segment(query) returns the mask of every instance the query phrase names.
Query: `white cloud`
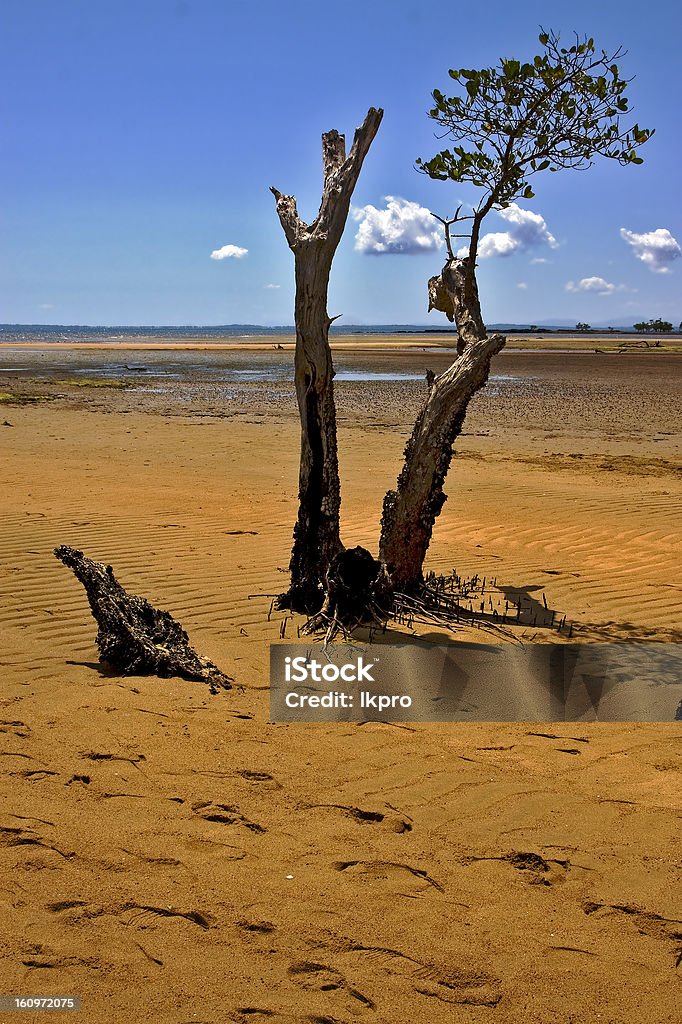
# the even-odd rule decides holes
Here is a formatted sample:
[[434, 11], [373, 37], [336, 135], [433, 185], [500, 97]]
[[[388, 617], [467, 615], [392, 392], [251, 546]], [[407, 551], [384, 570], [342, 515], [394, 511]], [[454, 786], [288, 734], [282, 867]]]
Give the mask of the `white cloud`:
[[658, 228], [652, 231], [639, 234], [624, 228], [620, 228], [620, 235], [632, 248], [635, 256], [646, 264], [653, 271], [659, 273], [669, 273], [669, 264], [682, 255], [682, 250], [679, 244], [667, 228]]
[[210, 258], [214, 260], [223, 260], [229, 258], [235, 258], [239, 259], [244, 257], [248, 253], [248, 249], [231, 244], [227, 244], [211, 252]]
[[524, 210], [512, 203], [508, 208], [498, 211], [499, 215], [513, 225], [511, 232], [521, 241], [523, 248], [538, 244], [547, 244], [554, 249], [559, 244], [549, 231], [545, 221], [541, 215], [529, 210]]
[[535, 257], [530, 260], [530, 264], [534, 265], [549, 264], [551, 261], [543, 257]]
[[443, 230], [427, 209], [414, 202], [391, 196], [385, 196], [386, 209], [378, 209], [371, 205], [352, 209], [352, 216], [359, 224], [355, 240], [355, 249], [360, 252], [374, 254], [412, 254], [437, 250], [444, 245]]
[[[509, 232], [498, 232], [485, 234], [480, 240], [478, 248], [478, 257], [483, 259], [498, 256], [505, 257], [509, 256], [516, 251], [521, 248], [521, 243]], [[464, 246], [457, 253], [458, 256], [464, 256], [468, 255], [468, 246]]]
[[625, 289], [624, 285], [607, 282], [604, 278], [597, 276], [583, 278], [577, 282], [569, 281], [565, 286], [567, 291], [572, 292], [584, 292], [593, 293], [602, 296], [610, 295], [617, 291], [621, 291]]
[[281, 285], [274, 283], [269, 283], [263, 286], [267, 290], [276, 290], [281, 288]]
[[[507, 231], [486, 234], [481, 238], [478, 249], [479, 259], [499, 256], [506, 257], [518, 252], [540, 245], [547, 245], [554, 248], [559, 244], [549, 230], [543, 217], [539, 214], [523, 209], [512, 203], [508, 208], [498, 211], [498, 215], [508, 222], [510, 226]], [[457, 256], [465, 256], [468, 251], [466, 246], [458, 251]]]
[[529, 285], [525, 282], [518, 282], [516, 286], [519, 289], [523, 290], [527, 290]]
[[48, 302], [45, 302], [40, 304], [40, 308], [44, 310], [51, 310], [55, 308], [53, 304]]

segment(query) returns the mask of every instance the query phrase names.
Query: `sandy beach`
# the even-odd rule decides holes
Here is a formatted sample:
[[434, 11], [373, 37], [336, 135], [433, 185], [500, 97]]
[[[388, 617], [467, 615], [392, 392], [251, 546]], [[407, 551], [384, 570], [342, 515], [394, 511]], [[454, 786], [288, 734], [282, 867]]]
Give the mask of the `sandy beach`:
[[[268, 656], [284, 616], [268, 616], [270, 596], [284, 589], [296, 503], [298, 430], [287, 341], [256, 356], [244, 346], [0, 346], [1, 509], [0, 645], [2, 669], [0, 833], [3, 849], [0, 967], [4, 992], [79, 994], [86, 1024], [120, 1021], [348, 1024], [356, 1021], [497, 1024], [664, 1024], [677, 1020], [682, 929], [679, 907], [679, 726], [670, 724], [414, 724], [279, 725], [268, 722]], [[542, 595], [573, 623], [576, 640], [682, 639], [682, 589], [679, 584], [681, 378], [675, 353], [505, 352], [496, 359], [490, 385], [471, 405], [426, 568], [486, 574], [512, 592]], [[382, 496], [395, 480], [429, 367], [439, 372], [450, 360], [429, 341], [400, 345], [394, 338], [375, 349], [337, 345], [343, 541], [376, 550]], [[81, 587], [51, 553], [65, 543], [112, 565], [122, 584], [176, 615], [195, 646], [235, 678], [234, 690], [214, 697], [200, 683], [109, 675], [98, 663], [93, 622]], [[530, 627], [511, 627], [524, 641], [546, 640]], [[419, 632], [437, 642], [448, 638], [425, 627]], [[457, 638], [476, 639], [479, 632], [463, 627]], [[295, 638], [298, 619], [288, 620], [286, 636]], [[170, 349], [179, 366], [167, 377]], [[248, 375], [262, 357], [264, 374]]]

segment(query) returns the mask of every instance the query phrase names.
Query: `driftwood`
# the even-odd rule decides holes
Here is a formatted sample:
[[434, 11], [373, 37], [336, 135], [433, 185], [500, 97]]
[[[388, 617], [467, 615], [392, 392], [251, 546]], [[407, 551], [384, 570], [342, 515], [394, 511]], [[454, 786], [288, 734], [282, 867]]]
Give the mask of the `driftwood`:
[[54, 550], [55, 556], [72, 570], [85, 589], [92, 613], [99, 627], [96, 639], [101, 661], [108, 663], [123, 675], [152, 674], [165, 678], [175, 676], [208, 683], [212, 693], [231, 688], [231, 680], [209, 660], [197, 654], [190, 645], [187, 634], [169, 612], [156, 609], [146, 599], [129, 594], [117, 581], [111, 567], [88, 558], [79, 550], [66, 546], [60, 546]]
[[333, 381], [334, 371], [327, 333], [332, 322], [327, 310], [328, 283], [333, 258], [343, 233], [349, 211], [351, 198], [365, 158], [382, 120], [383, 111], [370, 108], [362, 126], [357, 129], [350, 151], [347, 156], [344, 136], [333, 130], [322, 135], [324, 186], [319, 212], [311, 224], [305, 223], [298, 214], [295, 198], [272, 188], [281, 225], [295, 260], [295, 322], [296, 326], [295, 381], [301, 426], [301, 449], [299, 479], [299, 508], [290, 563], [291, 583], [289, 592], [280, 598], [279, 606], [310, 613], [318, 611], [322, 603], [326, 572], [332, 560], [342, 549], [340, 537], [340, 494]]

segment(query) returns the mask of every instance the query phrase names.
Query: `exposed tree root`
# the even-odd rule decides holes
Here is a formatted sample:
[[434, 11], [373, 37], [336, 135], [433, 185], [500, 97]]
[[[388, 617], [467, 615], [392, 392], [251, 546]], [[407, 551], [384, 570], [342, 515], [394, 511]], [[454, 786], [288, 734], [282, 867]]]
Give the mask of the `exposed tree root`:
[[573, 626], [549, 606], [542, 593], [542, 603], [531, 596], [527, 590], [497, 587], [497, 581], [478, 576], [461, 577], [454, 571], [448, 576], [428, 574], [419, 585], [406, 592], [393, 589], [385, 566], [363, 548], [356, 548], [339, 555], [328, 571], [326, 600], [319, 612], [309, 618], [300, 631], [305, 634], [324, 634], [325, 645], [338, 637], [350, 641], [355, 630], [361, 627], [369, 627], [370, 641], [375, 630], [385, 631], [391, 621], [410, 630], [418, 623], [456, 632], [465, 626], [477, 628], [490, 635], [513, 641], [518, 639], [508, 627], [514, 625], [552, 631], [572, 637]]
[[146, 599], [129, 594], [117, 581], [110, 566], [89, 559], [79, 550], [66, 546], [55, 548], [54, 555], [73, 571], [85, 588], [92, 613], [99, 627], [96, 640], [100, 653], [100, 661], [108, 663], [124, 675], [141, 674], [153, 674], [165, 678], [173, 676], [206, 682], [212, 693], [231, 688], [231, 679], [220, 671], [210, 660], [201, 656], [190, 646], [187, 634], [169, 612], [156, 609]]
[[358, 626], [365, 625], [383, 626], [389, 616], [392, 603], [390, 581], [381, 562], [375, 559], [368, 550], [359, 546], [352, 549], [345, 549], [332, 560], [326, 576], [326, 591], [324, 601], [320, 610], [309, 618], [302, 630], [306, 635], [325, 631], [325, 642], [331, 642], [338, 633], [347, 639]]

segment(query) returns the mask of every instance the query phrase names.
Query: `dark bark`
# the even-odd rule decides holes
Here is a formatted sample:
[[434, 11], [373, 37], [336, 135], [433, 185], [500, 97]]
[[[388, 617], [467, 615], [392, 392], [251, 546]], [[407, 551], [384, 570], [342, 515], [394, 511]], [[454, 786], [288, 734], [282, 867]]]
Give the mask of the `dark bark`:
[[231, 688], [231, 680], [209, 660], [197, 654], [190, 645], [187, 634], [169, 612], [156, 609], [146, 599], [129, 594], [117, 581], [110, 566], [89, 559], [79, 550], [66, 546], [55, 548], [54, 555], [72, 570], [85, 589], [92, 613], [99, 627], [96, 639], [101, 661], [109, 664], [124, 675], [141, 674], [153, 674], [165, 678], [176, 676], [208, 683], [212, 693]]
[[379, 557], [385, 565], [395, 590], [401, 591], [415, 590], [422, 582], [422, 568], [435, 522], [446, 500], [443, 486], [452, 458], [452, 445], [461, 431], [469, 402], [473, 396], [487, 382], [491, 358], [506, 344], [501, 334], [471, 342], [448, 370], [434, 380], [429, 396], [419, 415], [405, 450], [405, 461], [395, 489], [388, 492], [384, 500]]
[[365, 157], [381, 123], [383, 112], [371, 107], [363, 124], [356, 132], [350, 152], [346, 157], [344, 136], [333, 130], [322, 136], [324, 180], [322, 200], [316, 219], [309, 226], [298, 215], [295, 198], [272, 188], [280, 221], [288, 243], [294, 254], [296, 287], [295, 310], [296, 335], [295, 380], [301, 427], [298, 518], [295, 526], [290, 564], [291, 582], [289, 592], [280, 599], [280, 606], [310, 613], [318, 610], [323, 602], [326, 574], [332, 560], [342, 549], [340, 534], [340, 495], [333, 381], [334, 371], [328, 336], [331, 320], [327, 311], [328, 282], [333, 258], [345, 227], [352, 195]]
[[382, 564], [364, 547], [341, 550], [331, 562], [326, 574], [324, 602], [320, 611], [309, 620], [305, 628], [306, 633], [324, 629], [331, 639], [337, 630], [348, 631], [364, 623], [382, 624], [389, 614], [392, 601], [391, 586]]

